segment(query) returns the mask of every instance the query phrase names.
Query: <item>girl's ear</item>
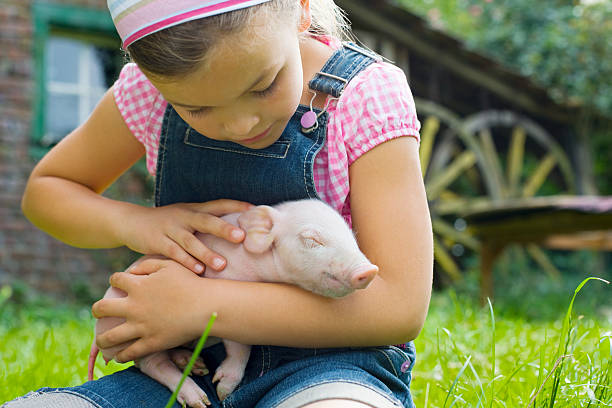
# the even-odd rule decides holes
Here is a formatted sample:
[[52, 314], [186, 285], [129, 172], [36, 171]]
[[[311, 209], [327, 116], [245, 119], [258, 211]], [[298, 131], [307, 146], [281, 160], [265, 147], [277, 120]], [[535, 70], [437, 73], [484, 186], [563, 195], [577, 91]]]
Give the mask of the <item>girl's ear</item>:
[[310, 0], [300, 0], [301, 7], [300, 22], [299, 21], [298, 31], [300, 34], [306, 32], [310, 27], [312, 23], [312, 20], [310, 6]]

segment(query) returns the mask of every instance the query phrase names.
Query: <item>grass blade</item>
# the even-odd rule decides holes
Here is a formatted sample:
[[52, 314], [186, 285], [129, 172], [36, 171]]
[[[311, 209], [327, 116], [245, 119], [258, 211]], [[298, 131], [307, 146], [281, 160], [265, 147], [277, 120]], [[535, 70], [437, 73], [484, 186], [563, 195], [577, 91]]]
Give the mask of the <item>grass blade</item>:
[[563, 363], [566, 356], [570, 341], [571, 323], [571, 316], [573, 305], [577, 295], [586, 283], [591, 280], [598, 280], [607, 284], [611, 283], [603, 279], [596, 277], [589, 277], [582, 281], [575, 290], [571, 300], [563, 322], [562, 331], [559, 339], [559, 343], [555, 359], [556, 357], [555, 367], [550, 373], [554, 372], [553, 383], [549, 405], [549, 408], [553, 408], [561, 380], [561, 374], [563, 370]]
[[[565, 358], [573, 356], [567, 353], [570, 342], [571, 316], [574, 302], [577, 295], [585, 284], [591, 280], [598, 280], [607, 284], [611, 283], [603, 279], [596, 277], [589, 277], [582, 281], [575, 290], [567, 310], [563, 323], [555, 358], [555, 362], [549, 373], [539, 387], [537, 391], [533, 396], [527, 406], [534, 404], [536, 407], [536, 399], [551, 376], [553, 377], [553, 382], [548, 405], [549, 408], [554, 407], [556, 397], [561, 381], [561, 375]], [[540, 365], [540, 370], [543, 366], [542, 355], [541, 354]]]
[[536, 408], [536, 400], [539, 390], [543, 383], [544, 379], [544, 367], [545, 363], [544, 358], [544, 351], [548, 344], [548, 334], [546, 330], [545, 335], [545, 339], [544, 346], [540, 348], [540, 355], [537, 380], [536, 387], [534, 391], [533, 397], [528, 405], [531, 405], [533, 402], [533, 408]]
[[[559, 357], [559, 358], [555, 363], [553, 367], [538, 390], [532, 398], [528, 405], [526, 406], [528, 406], [535, 402], [536, 399], [539, 394], [548, 380], [556, 371], [561, 364], [565, 358], [572, 357], [571, 353], [570, 355], [566, 355]], [[551, 404], [554, 404], [554, 398], [551, 398]]]
[[446, 407], [447, 402], [455, 387], [463, 373], [468, 366], [470, 362], [472, 356], [468, 356], [466, 362], [461, 369], [455, 378], [455, 379], [452, 385], [447, 394], [443, 407]]
[[217, 317], [217, 313], [215, 311], [211, 316], [206, 327], [195, 348], [191, 358], [184, 370], [182, 376], [176, 389], [171, 396], [165, 408], [169, 408], [173, 405], [184, 382], [186, 378], [190, 373], [193, 366], [196, 360], [200, 354], [203, 347], [211, 329], [213, 324]]
[[495, 333], [495, 320], [493, 308], [490, 298], [487, 298], [491, 316], [492, 328], [492, 335], [491, 356], [492, 360], [491, 362], [492, 366], [491, 379], [491, 394], [489, 407], [493, 407], [494, 391], [495, 371], [496, 365], [495, 346], [496, 342]]
[[557, 351], [556, 359], [563, 355], [567, 350], [567, 337], [569, 332], [571, 315], [572, 310], [575, 299], [577, 295], [586, 283], [591, 280], [598, 280], [603, 282], [607, 284], [611, 283], [601, 278], [595, 277], [589, 277], [582, 281], [575, 290], [571, 300], [565, 317]]
[[473, 374], [480, 389], [480, 393], [477, 394], [479, 400], [477, 405], [476, 408], [480, 407], [482, 404], [483, 408], [485, 403], [486, 405], [486, 395], [481, 381], [474, 367], [470, 362], [469, 366]]

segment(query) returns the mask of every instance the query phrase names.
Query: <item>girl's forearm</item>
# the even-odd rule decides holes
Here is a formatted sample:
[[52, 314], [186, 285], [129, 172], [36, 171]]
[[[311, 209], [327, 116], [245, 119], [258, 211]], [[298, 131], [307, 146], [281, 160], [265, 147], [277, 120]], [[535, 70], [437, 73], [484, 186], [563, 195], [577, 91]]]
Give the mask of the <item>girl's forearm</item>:
[[22, 202], [22, 209], [27, 218], [36, 226], [58, 239], [70, 245], [85, 248], [111, 248], [123, 245], [119, 236], [117, 228], [117, 221], [124, 222], [132, 211], [138, 206], [105, 198], [88, 188], [75, 182], [57, 177], [49, 176], [32, 177], [28, 184]]
[[138, 160], [145, 154], [144, 146], [133, 136], [124, 121], [115, 103], [112, 87], [106, 93], [87, 120], [48, 152], [35, 167], [27, 183], [22, 202], [23, 211], [33, 224], [59, 239], [74, 246], [91, 248], [114, 247], [123, 245], [118, 229], [123, 228], [125, 223], [133, 213], [133, 209], [141, 207], [104, 198], [100, 194]]
[[[202, 286], [203, 293], [207, 293], [201, 304], [202, 315], [198, 318], [204, 327], [210, 313], [217, 311], [218, 317], [212, 331], [213, 335], [238, 341], [247, 344], [265, 344], [298, 347], [370, 346], [402, 343], [414, 339], [420, 330], [425, 316], [426, 299], [409, 299], [397, 292], [397, 287], [377, 277], [368, 288], [340, 299], [324, 298], [291, 285], [213, 280], [206, 279]], [[199, 331], [192, 334], [199, 335]]]

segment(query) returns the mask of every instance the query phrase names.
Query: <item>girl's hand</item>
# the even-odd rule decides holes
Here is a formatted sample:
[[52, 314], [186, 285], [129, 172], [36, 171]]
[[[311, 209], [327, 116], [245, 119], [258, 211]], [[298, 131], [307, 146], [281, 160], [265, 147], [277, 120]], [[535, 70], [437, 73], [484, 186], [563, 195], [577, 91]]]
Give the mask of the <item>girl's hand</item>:
[[245, 234], [243, 230], [219, 218], [223, 215], [236, 212], [243, 212], [251, 208], [251, 204], [239, 201], [223, 199], [201, 203], [182, 203], [152, 208], [142, 207], [136, 212], [132, 212], [119, 223], [119, 239], [132, 250], [145, 254], [154, 254], [163, 255], [176, 261], [185, 267], [198, 274], [203, 273], [206, 266], [216, 270], [222, 270], [226, 264], [225, 259], [205, 246], [195, 235], [196, 232], [209, 233], [235, 243], [241, 242], [244, 238]]
[[158, 259], [148, 264], [151, 274], [147, 275], [138, 275], [122, 272], [113, 274], [110, 279], [111, 285], [126, 292], [127, 297], [103, 299], [95, 303], [91, 309], [95, 318], [114, 316], [126, 319], [124, 323], [98, 336], [97, 343], [100, 348], [108, 348], [132, 341], [136, 341], [116, 355], [115, 360], [121, 362], [129, 361], [157, 351], [176, 347], [197, 338], [207, 324], [206, 312], [193, 305], [201, 305], [202, 286], [206, 281], [174, 261]]

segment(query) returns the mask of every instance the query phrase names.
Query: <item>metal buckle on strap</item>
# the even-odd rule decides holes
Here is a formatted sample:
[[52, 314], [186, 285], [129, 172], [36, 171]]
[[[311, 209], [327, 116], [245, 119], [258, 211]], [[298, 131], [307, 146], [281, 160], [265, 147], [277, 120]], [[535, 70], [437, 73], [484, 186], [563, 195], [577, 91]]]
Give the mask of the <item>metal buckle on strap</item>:
[[347, 83], [348, 85], [348, 81], [345, 79], [341, 77], [331, 74], [323, 72], [318, 72], [317, 74], [329, 77], [340, 81], [344, 83], [345, 85], [345, 87]]
[[344, 41], [343, 46], [361, 54], [371, 58], [377, 61], [377, 62], [381, 62], [383, 60], [382, 56], [379, 55], [373, 52], [356, 46], [349, 42], [345, 42]]
[[316, 74], [324, 76], [340, 81], [344, 84], [342, 88], [342, 89], [339, 90], [339, 93], [338, 98], [342, 94], [348, 82], [347, 80], [341, 77], [331, 74], [323, 72], [321, 72], [321, 71]]

